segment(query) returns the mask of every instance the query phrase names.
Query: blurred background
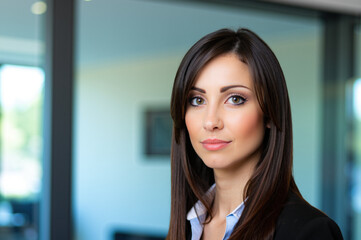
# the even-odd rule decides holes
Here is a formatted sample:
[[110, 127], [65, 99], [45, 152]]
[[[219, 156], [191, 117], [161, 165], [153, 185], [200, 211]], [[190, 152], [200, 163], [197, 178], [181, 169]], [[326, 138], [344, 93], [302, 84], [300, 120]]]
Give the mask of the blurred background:
[[324, 211], [338, 223], [346, 240], [361, 239], [361, 6], [360, 0], [264, 1], [209, 0], [190, 1], [144, 0], [1, 0], [0, 5], [0, 239], [9, 240], [65, 239], [84, 240], [147, 239], [163, 239], [167, 233], [170, 214], [170, 162], [169, 149], [172, 123], [169, 114], [169, 103], [174, 76], [184, 54], [201, 36], [218, 29], [246, 27], [254, 31], [269, 44], [278, 58], [285, 73], [291, 100], [294, 130], [294, 175], [302, 194], [310, 203]]

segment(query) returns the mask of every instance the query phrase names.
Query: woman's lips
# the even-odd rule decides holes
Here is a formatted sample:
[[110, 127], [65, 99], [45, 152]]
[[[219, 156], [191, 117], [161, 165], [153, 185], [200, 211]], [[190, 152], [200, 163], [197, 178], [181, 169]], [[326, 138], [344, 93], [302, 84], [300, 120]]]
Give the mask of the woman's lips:
[[222, 149], [226, 147], [231, 141], [227, 141], [216, 139], [207, 139], [201, 142], [201, 143], [205, 149], [209, 150], [210, 151], [214, 151]]

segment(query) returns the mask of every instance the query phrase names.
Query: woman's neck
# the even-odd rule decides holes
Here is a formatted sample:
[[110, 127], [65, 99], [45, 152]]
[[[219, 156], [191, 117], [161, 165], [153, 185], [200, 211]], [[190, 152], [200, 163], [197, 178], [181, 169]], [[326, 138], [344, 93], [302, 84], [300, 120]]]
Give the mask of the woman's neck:
[[224, 218], [230, 213], [238, 207], [244, 200], [244, 189], [246, 185], [253, 173], [255, 167], [256, 161], [250, 161], [242, 165], [243, 166], [225, 170], [223, 169], [214, 169], [214, 173], [216, 185], [216, 191], [215, 198], [213, 206], [213, 215], [219, 217]]

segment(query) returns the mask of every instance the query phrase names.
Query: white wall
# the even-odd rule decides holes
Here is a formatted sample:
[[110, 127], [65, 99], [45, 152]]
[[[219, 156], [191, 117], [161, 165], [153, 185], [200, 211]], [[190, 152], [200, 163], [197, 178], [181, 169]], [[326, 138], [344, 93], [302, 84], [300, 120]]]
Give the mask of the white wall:
[[308, 35], [291, 36], [285, 39], [271, 40], [270, 44], [279, 60], [283, 69], [287, 83], [290, 97], [292, 112], [294, 143], [294, 174], [296, 182], [306, 200], [317, 207], [320, 207], [321, 173], [321, 124], [322, 109], [321, 102], [321, 75], [322, 71], [321, 60], [321, 37], [315, 33]]
[[151, 229], [156, 233], [166, 233], [169, 219], [170, 199], [170, 164], [169, 159], [147, 159], [143, 152], [143, 125], [142, 111], [149, 106], [164, 106], [168, 108], [172, 84], [172, 78], [180, 61], [179, 57], [165, 56], [155, 56], [151, 59], [140, 59], [136, 61], [118, 62], [80, 70], [78, 76], [76, 107], [76, 170], [75, 182], [76, 212], [78, 239], [105, 239], [112, 227], [126, 227], [138, 229]]

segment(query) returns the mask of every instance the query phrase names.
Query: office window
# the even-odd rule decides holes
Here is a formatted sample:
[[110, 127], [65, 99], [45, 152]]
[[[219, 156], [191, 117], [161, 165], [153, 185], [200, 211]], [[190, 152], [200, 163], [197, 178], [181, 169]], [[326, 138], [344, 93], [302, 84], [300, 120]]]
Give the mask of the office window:
[[40, 68], [11, 65], [2, 65], [0, 68], [0, 105], [1, 109], [0, 118], [0, 239], [21, 239], [28, 240], [37, 239], [38, 215], [38, 210], [39, 196], [41, 189], [41, 178], [42, 174], [41, 167], [42, 141], [41, 132], [42, 112], [44, 73]]

